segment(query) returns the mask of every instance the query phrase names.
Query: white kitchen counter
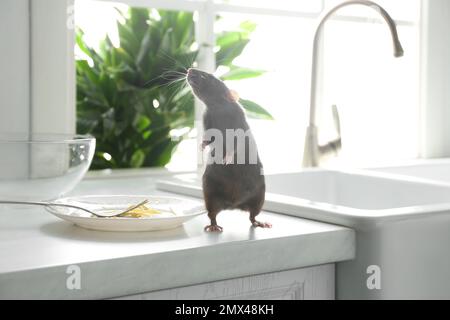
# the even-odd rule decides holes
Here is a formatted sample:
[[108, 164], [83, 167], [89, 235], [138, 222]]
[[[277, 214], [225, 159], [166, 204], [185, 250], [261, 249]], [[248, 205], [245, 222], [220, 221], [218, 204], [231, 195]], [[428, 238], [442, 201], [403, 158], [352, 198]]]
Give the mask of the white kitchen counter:
[[[226, 211], [219, 214], [218, 221], [224, 229], [223, 233], [204, 233], [203, 228], [208, 222], [207, 216], [199, 216], [177, 229], [166, 231], [134, 233], [123, 233], [90, 231], [74, 226], [51, 215], [42, 208], [0, 206], [0, 299], [17, 298], [60, 298], [64, 299], [83, 298], [110, 298], [245, 276], [337, 262], [354, 258], [355, 248], [355, 235], [352, 229], [283, 215], [265, 212], [260, 214], [260, 219], [273, 223], [273, 229], [255, 229], [249, 225], [248, 214], [236, 211]], [[168, 193], [155, 190], [156, 176], [127, 178], [89, 179], [82, 182], [72, 194], [150, 194], [167, 195]], [[81, 271], [81, 290], [69, 290], [65, 283], [69, 276], [66, 272], [69, 265], [77, 265]]]

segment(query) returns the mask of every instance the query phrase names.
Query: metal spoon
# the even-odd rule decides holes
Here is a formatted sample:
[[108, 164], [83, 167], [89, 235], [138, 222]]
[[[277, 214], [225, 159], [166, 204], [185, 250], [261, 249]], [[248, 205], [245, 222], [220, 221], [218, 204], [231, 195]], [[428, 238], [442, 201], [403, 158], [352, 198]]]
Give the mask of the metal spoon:
[[57, 206], [71, 208], [81, 210], [91, 214], [97, 217], [103, 218], [116, 217], [122, 215], [131, 211], [149, 202], [147, 199], [137, 204], [130, 207], [125, 210], [116, 213], [106, 214], [101, 213], [97, 213], [85, 208], [79, 206], [68, 204], [54, 203], [50, 202], [32, 201], [18, 201], [0, 200], [0, 204], [5, 204], [28, 205], [32, 205], [47, 206]]

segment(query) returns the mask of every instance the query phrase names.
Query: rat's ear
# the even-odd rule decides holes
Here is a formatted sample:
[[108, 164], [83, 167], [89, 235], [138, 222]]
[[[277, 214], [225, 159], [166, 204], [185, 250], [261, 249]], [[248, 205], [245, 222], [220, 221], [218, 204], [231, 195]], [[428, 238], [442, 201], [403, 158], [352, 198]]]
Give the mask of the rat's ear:
[[229, 90], [229, 94], [228, 97], [231, 103], [232, 102], [238, 102], [239, 100], [239, 94], [234, 90]]

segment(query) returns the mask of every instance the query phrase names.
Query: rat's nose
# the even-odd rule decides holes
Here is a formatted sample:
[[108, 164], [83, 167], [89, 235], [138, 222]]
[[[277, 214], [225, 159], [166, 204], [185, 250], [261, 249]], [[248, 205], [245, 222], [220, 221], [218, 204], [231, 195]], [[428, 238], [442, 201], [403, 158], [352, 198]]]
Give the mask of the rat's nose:
[[193, 68], [189, 68], [187, 71], [187, 75], [190, 77], [196, 78], [200, 76], [203, 72], [197, 69]]
[[186, 78], [189, 83], [192, 87], [193, 84], [195, 86], [198, 81], [198, 74], [197, 70], [193, 69], [194, 68], [190, 68], [187, 70], [187, 74]]
[[187, 79], [192, 82], [192, 81], [196, 81], [199, 77], [199, 73], [198, 70], [197, 70], [193, 68], [189, 68], [187, 71]]

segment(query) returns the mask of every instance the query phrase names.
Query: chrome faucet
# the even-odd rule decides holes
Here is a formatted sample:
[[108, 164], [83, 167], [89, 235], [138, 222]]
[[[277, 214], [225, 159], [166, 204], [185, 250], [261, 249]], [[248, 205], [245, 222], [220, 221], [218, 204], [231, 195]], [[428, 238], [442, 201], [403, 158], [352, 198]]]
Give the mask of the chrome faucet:
[[306, 132], [304, 153], [303, 158], [303, 167], [316, 167], [320, 164], [320, 160], [325, 156], [333, 153], [337, 154], [342, 146], [340, 130], [340, 121], [337, 107], [334, 105], [332, 109], [335, 127], [338, 134], [337, 138], [323, 145], [319, 145], [318, 138], [318, 128], [316, 124], [316, 104], [318, 75], [319, 40], [325, 23], [336, 11], [343, 7], [351, 5], [362, 5], [370, 7], [380, 13], [389, 27], [393, 42], [394, 52], [395, 57], [402, 57], [404, 52], [399, 39], [395, 23], [388, 13], [380, 6], [372, 1], [358, 0], [353, 0], [341, 3], [330, 10], [321, 18], [315, 32], [313, 47], [312, 62], [311, 85], [310, 102], [309, 125]]

